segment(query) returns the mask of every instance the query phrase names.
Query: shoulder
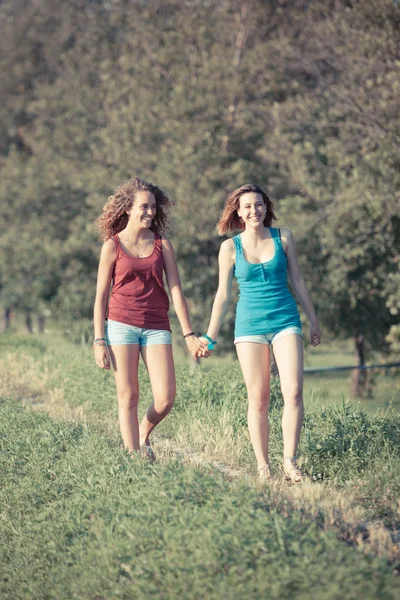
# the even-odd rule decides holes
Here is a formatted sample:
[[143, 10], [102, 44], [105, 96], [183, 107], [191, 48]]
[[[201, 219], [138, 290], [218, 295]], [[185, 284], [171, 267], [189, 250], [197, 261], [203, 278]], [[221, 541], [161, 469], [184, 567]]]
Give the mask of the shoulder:
[[173, 252], [173, 246], [171, 242], [171, 241], [164, 237], [161, 237], [161, 242], [163, 250], [167, 251], [168, 252]]
[[166, 266], [170, 266], [174, 264], [176, 265], [176, 259], [173, 246], [170, 240], [166, 239], [162, 236], [161, 240], [162, 256], [163, 254], [164, 263]]
[[281, 238], [282, 243], [284, 247], [285, 251], [289, 248], [293, 247], [295, 242], [293, 233], [292, 232], [289, 228], [283, 227], [285, 228], [280, 228]]
[[236, 251], [235, 250], [235, 246], [234, 242], [232, 238], [231, 238], [224, 241], [223, 241], [220, 247], [220, 252], [219, 254], [220, 260], [226, 261], [230, 261], [229, 262], [234, 264]]
[[281, 238], [288, 240], [294, 239], [293, 233], [292, 232], [289, 228], [283, 227], [284, 228], [279, 228], [279, 229], [281, 233]]
[[117, 252], [116, 245], [113, 239], [107, 239], [103, 244], [101, 250], [99, 263], [99, 267], [102, 268], [106, 267], [109, 268], [113, 266], [116, 262], [117, 258]]
[[222, 242], [220, 247], [220, 251], [226, 254], [232, 253], [235, 251], [235, 247], [234, 243], [233, 238], [229, 238]]
[[283, 249], [288, 258], [293, 257], [296, 253], [296, 246], [294, 236], [292, 232], [289, 228], [280, 228], [281, 236], [281, 241]]
[[109, 257], [114, 257], [115, 259], [116, 253], [116, 244], [114, 240], [115, 239], [110, 238], [103, 243], [102, 250], [102, 255]]

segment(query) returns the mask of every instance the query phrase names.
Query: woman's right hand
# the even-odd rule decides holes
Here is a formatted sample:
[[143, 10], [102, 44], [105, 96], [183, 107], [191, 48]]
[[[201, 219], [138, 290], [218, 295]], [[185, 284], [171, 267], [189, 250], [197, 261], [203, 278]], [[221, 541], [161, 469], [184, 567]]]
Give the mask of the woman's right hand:
[[94, 350], [95, 358], [96, 363], [101, 369], [110, 370], [110, 356], [109, 351], [107, 346], [103, 345], [97, 345], [99, 346], [95, 346]]
[[195, 360], [200, 357], [207, 358], [210, 354], [206, 346], [201, 342], [197, 336], [191, 336], [187, 338], [186, 337], [186, 341], [189, 352], [190, 352]]
[[318, 319], [315, 320], [315, 321], [311, 323], [310, 330], [310, 339], [312, 346], [316, 346], [320, 344], [321, 342], [321, 331]]

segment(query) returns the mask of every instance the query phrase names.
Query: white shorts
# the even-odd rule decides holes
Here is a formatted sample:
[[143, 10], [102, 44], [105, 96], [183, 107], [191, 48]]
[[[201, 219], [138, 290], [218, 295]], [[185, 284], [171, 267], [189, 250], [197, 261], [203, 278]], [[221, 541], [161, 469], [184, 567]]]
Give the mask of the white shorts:
[[235, 344], [242, 342], [250, 342], [255, 343], [272, 345], [276, 341], [281, 338], [291, 334], [295, 334], [300, 335], [302, 338], [303, 336], [301, 327], [296, 326], [292, 326], [284, 329], [278, 332], [273, 333], [269, 334], [255, 335], [242, 336], [235, 338], [234, 343]]

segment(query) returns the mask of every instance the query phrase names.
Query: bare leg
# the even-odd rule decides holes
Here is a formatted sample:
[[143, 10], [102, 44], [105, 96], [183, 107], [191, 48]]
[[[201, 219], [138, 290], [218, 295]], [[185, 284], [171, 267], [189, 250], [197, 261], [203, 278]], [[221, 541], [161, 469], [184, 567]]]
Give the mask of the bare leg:
[[174, 403], [176, 391], [175, 374], [172, 350], [172, 345], [158, 344], [156, 345], [144, 346], [141, 350], [142, 356], [149, 373], [152, 389], [154, 399], [148, 408], [145, 416], [140, 425], [140, 444], [149, 445], [149, 437], [155, 426], [165, 418], [172, 408]]
[[236, 348], [247, 390], [248, 398], [248, 424], [250, 437], [256, 458], [259, 470], [269, 465], [268, 456], [269, 427], [268, 416], [268, 410], [270, 395], [270, 354], [268, 345], [248, 342], [241, 342], [236, 344]]
[[303, 342], [301, 336], [294, 334], [290, 334], [277, 340], [273, 345], [274, 353], [279, 372], [281, 387], [284, 400], [284, 407], [282, 419], [282, 425], [284, 445], [284, 467], [288, 470], [293, 467], [293, 463], [286, 457], [293, 457], [296, 455], [304, 413], [303, 394]]
[[139, 396], [138, 373], [139, 351], [139, 345], [117, 345], [113, 346], [109, 346], [111, 360], [112, 360], [117, 391], [119, 419], [120, 428], [125, 448], [130, 451], [139, 451], [140, 446], [139, 439], [138, 412], [137, 412]]

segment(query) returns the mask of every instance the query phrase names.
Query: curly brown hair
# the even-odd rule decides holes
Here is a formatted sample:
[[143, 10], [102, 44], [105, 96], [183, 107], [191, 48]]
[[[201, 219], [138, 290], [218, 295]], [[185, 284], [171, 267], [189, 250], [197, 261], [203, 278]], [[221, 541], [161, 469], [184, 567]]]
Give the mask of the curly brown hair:
[[129, 219], [128, 212], [130, 210], [139, 191], [148, 191], [154, 195], [156, 202], [156, 214], [149, 229], [160, 235], [168, 228], [168, 214], [169, 208], [176, 203], [170, 200], [164, 191], [153, 184], [145, 181], [136, 176], [134, 178], [119, 186], [109, 198], [103, 208], [102, 213], [96, 221], [96, 228], [101, 240], [105, 241], [126, 228]]
[[253, 184], [245, 184], [233, 191], [229, 196], [226, 201], [223, 212], [217, 226], [217, 230], [220, 235], [223, 235], [227, 232], [232, 232], [236, 230], [244, 230], [245, 227], [237, 212], [240, 204], [240, 197], [247, 193], [255, 193], [261, 195], [267, 208], [266, 215], [263, 224], [267, 227], [271, 227], [272, 221], [277, 219], [273, 211], [273, 204], [263, 189], [257, 185]]

